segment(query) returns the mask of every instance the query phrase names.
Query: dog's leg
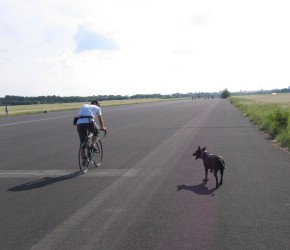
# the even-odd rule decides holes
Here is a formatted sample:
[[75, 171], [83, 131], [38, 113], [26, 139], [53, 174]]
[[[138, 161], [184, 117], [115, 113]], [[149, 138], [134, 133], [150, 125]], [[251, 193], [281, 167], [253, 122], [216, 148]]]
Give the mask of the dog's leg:
[[216, 181], [216, 188], [217, 190], [219, 186], [218, 181], [218, 175], [217, 174], [218, 170], [216, 169], [214, 170], [214, 174]]
[[203, 180], [204, 182], [208, 180], [208, 168], [205, 167], [205, 179]]
[[221, 179], [219, 185], [221, 186], [223, 182], [223, 175], [224, 169], [222, 168], [220, 169]]

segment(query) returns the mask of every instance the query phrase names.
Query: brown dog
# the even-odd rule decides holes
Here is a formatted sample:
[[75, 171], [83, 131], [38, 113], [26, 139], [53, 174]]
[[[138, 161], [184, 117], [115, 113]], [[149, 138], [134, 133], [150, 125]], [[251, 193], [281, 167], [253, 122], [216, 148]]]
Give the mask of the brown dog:
[[[195, 159], [199, 159], [199, 158], [203, 160], [203, 162], [205, 170], [205, 179], [202, 181], [207, 181], [208, 179], [208, 170], [210, 170], [210, 172], [213, 172], [216, 180], [216, 188], [217, 188], [222, 185], [223, 181], [223, 174], [225, 167], [225, 162], [222, 157], [217, 155], [211, 154], [206, 151], [206, 147], [205, 147], [201, 149], [199, 145], [198, 149], [192, 155], [196, 157]], [[220, 183], [218, 183], [218, 179], [217, 172], [220, 171], [221, 177]]]

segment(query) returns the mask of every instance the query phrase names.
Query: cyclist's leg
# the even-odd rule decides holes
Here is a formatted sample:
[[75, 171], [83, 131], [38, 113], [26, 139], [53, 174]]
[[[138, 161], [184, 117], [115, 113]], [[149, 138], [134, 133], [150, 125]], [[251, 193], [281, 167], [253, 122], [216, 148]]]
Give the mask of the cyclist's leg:
[[[86, 124], [81, 124], [77, 126], [77, 130], [79, 135], [80, 142], [80, 146], [81, 146], [83, 142], [84, 142], [87, 135], [87, 128]], [[84, 148], [81, 148], [81, 157], [84, 158], [86, 157]]]
[[92, 141], [92, 145], [90, 145], [94, 147], [98, 138], [99, 134], [99, 129], [97, 124], [96, 123], [92, 123], [90, 128], [90, 132], [93, 133]]

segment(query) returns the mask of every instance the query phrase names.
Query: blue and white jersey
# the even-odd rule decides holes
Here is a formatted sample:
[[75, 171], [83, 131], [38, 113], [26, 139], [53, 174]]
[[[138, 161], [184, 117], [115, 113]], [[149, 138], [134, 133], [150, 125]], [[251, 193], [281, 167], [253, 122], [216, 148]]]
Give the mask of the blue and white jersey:
[[78, 116], [81, 117], [86, 117], [84, 118], [79, 118], [77, 122], [77, 125], [85, 123], [90, 123], [94, 122], [96, 116], [102, 115], [101, 110], [101, 108], [95, 105], [87, 104], [85, 104], [81, 106]]

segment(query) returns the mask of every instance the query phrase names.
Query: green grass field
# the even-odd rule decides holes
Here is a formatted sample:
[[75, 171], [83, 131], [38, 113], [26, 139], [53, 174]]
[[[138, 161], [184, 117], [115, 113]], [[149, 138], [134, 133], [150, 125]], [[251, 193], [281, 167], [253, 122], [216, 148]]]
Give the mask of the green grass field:
[[282, 147], [290, 149], [290, 94], [269, 94], [267, 95], [253, 95], [234, 97], [230, 97], [229, 100], [237, 107], [254, 123], [259, 126], [260, 129], [266, 132], [271, 135], [276, 143]]

